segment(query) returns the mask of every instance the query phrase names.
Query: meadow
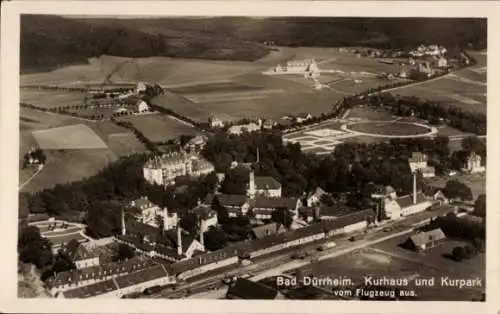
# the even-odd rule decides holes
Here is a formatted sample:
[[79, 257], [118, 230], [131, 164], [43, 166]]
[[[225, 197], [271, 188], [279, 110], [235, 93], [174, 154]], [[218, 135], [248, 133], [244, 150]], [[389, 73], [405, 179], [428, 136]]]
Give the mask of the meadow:
[[47, 90], [39, 90], [36, 88], [20, 88], [20, 101], [26, 103], [35, 105], [39, 107], [48, 108], [54, 108], [62, 106], [71, 105], [80, 105], [84, 103], [85, 94], [83, 92], [69, 91]]
[[170, 116], [155, 114], [147, 114], [149, 115], [127, 116], [118, 118], [119, 121], [124, 121], [132, 123], [136, 129], [143, 133], [146, 138], [153, 142], [161, 142], [176, 138], [182, 135], [196, 135], [198, 132], [190, 126]]

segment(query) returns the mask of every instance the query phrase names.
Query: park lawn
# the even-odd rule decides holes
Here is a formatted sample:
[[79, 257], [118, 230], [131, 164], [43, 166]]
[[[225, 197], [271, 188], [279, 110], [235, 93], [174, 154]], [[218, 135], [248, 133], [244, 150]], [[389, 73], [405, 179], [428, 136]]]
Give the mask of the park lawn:
[[388, 135], [417, 135], [426, 133], [431, 130], [427, 128], [422, 126], [408, 123], [388, 122], [361, 122], [349, 125], [349, 129], [354, 131], [373, 134]]
[[148, 115], [127, 116], [118, 118], [119, 121], [124, 121], [132, 123], [136, 129], [143, 133], [146, 138], [153, 142], [163, 142], [177, 137], [181, 135], [197, 135], [198, 131], [192, 127], [168, 115], [156, 114], [146, 114]]

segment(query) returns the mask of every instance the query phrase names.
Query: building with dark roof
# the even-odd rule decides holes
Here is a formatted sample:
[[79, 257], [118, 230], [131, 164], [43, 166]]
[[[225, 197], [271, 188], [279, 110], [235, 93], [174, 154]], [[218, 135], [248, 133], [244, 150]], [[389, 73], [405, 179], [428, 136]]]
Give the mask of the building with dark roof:
[[298, 208], [301, 207], [301, 203], [299, 199], [294, 197], [270, 197], [262, 196], [258, 195], [251, 201], [252, 211], [256, 219], [260, 219], [265, 220], [271, 219], [272, 212], [278, 209], [285, 209], [289, 210], [294, 219], [298, 219]]
[[282, 224], [278, 224], [274, 222], [272, 223], [271, 223], [259, 226], [253, 228], [252, 231], [253, 234], [256, 239], [260, 239], [266, 236], [282, 233], [286, 231], [286, 229]]
[[148, 260], [143, 260], [136, 258], [120, 263], [112, 263], [101, 265], [66, 271], [55, 274], [54, 277], [49, 278], [46, 283], [48, 287], [49, 292], [53, 295], [59, 292], [82, 287], [105, 281], [107, 279], [137, 271], [152, 266], [152, 262]]
[[341, 205], [335, 205], [333, 206], [323, 206], [319, 207], [318, 213], [319, 215], [317, 218], [321, 220], [332, 220], [349, 214], [353, 212], [355, 210], [354, 209]]
[[105, 281], [82, 287], [62, 292], [57, 296], [64, 298], [80, 298], [103, 297], [121, 297], [121, 296], [133, 293], [141, 292], [150, 287], [172, 284], [176, 282], [175, 278], [171, 276], [163, 265], [156, 265], [124, 275], [115, 277]]
[[[246, 195], [228, 194], [217, 194], [213, 196], [220, 205], [224, 207], [228, 210], [229, 217], [235, 217], [241, 215], [245, 215], [247, 212], [250, 206]], [[207, 196], [208, 199], [211, 196]]]
[[317, 187], [314, 192], [311, 192], [307, 195], [306, 202], [307, 207], [312, 207], [317, 206], [321, 204], [321, 197], [322, 199], [323, 195], [327, 195], [327, 194], [324, 190], [319, 187]]
[[238, 247], [231, 246], [212, 252], [197, 255], [189, 259], [182, 260], [171, 265], [172, 273], [180, 279], [185, 279], [193, 277], [215, 269], [237, 264], [239, 261], [238, 257], [239, 255]]
[[270, 197], [281, 197], [282, 195], [282, 188], [280, 183], [274, 178], [270, 176], [256, 176], [254, 177], [255, 183], [255, 190], [256, 188], [255, 194], [258, 195], [262, 195]]
[[414, 250], [420, 251], [424, 251], [434, 247], [440, 244], [446, 237], [442, 230], [438, 228], [427, 232], [418, 233], [409, 237], [409, 243]]
[[72, 239], [65, 245], [60, 248], [59, 252], [64, 256], [70, 261], [74, 263], [77, 269], [82, 268], [90, 267], [99, 265], [99, 256], [95, 254], [91, 253], [76, 239]]
[[228, 289], [226, 296], [227, 299], [240, 299], [259, 300], [263, 300], [284, 299], [284, 297], [276, 290], [263, 284], [246, 279], [240, 278]]

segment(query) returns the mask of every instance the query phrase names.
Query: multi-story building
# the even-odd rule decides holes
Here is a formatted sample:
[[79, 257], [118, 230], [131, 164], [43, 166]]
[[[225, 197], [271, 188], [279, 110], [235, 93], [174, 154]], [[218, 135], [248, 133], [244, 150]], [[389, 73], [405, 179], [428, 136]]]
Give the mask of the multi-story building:
[[486, 170], [484, 166], [481, 165], [481, 157], [480, 155], [475, 153], [476, 152], [472, 152], [470, 156], [468, 157], [466, 163], [465, 168], [464, 170], [472, 173], [476, 173], [483, 172]]
[[143, 174], [145, 179], [152, 184], [165, 185], [169, 185], [175, 183], [175, 179], [180, 176], [199, 177], [213, 172], [215, 168], [211, 163], [202, 157], [196, 154], [191, 154], [184, 151], [179, 152], [174, 152], [155, 157], [148, 161], [143, 168]]

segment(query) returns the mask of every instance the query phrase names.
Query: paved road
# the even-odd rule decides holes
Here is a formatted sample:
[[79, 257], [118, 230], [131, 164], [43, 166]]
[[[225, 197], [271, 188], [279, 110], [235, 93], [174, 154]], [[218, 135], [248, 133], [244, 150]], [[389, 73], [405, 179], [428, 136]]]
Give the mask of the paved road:
[[[248, 266], [244, 266], [236, 265], [234, 269], [220, 271], [206, 277], [190, 281], [175, 290], [167, 289], [157, 294], [150, 296], [140, 296], [144, 298], [185, 298], [193, 295], [204, 296], [208, 298], [210, 296], [219, 296], [224, 286], [221, 281], [226, 276], [236, 276], [248, 273], [257, 274], [250, 279], [257, 280], [310, 264], [317, 260], [295, 260], [291, 261], [291, 255], [298, 250], [302, 251], [306, 251], [317, 256], [318, 260], [322, 260], [346, 254], [360, 248], [365, 247], [380, 242], [411, 232], [415, 226], [424, 223], [432, 217], [439, 215], [443, 215], [453, 210], [453, 206], [445, 206], [431, 211], [426, 211], [400, 220], [388, 222], [377, 227], [370, 229], [367, 233], [364, 239], [353, 242], [349, 241], [347, 236], [335, 238], [329, 238], [326, 242], [334, 241], [338, 245], [322, 252], [317, 252], [318, 242], [309, 244], [302, 247], [277, 253], [281, 255], [271, 255]], [[393, 231], [385, 232], [382, 230], [388, 227], [392, 227]]]

